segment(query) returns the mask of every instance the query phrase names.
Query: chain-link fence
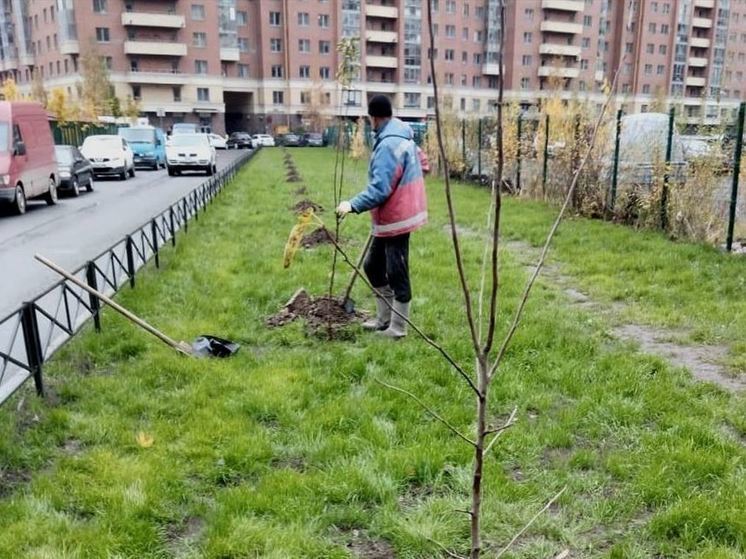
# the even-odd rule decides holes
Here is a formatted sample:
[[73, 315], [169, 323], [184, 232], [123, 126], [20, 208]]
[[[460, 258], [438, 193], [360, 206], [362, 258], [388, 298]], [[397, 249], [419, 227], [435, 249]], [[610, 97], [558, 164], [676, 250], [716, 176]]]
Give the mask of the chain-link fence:
[[[637, 227], [663, 230], [672, 237], [710, 243], [739, 251], [746, 250], [746, 198], [742, 187], [746, 165], [741, 165], [744, 116], [744, 104], [737, 113], [723, 112], [719, 126], [692, 125], [683, 108], [662, 107], [659, 112], [625, 114], [623, 110], [611, 108], [600, 122], [596, 140], [592, 143], [599, 105], [586, 103], [549, 101], [541, 111], [524, 112], [516, 105], [506, 105], [503, 110], [504, 169], [502, 187], [505, 192], [558, 204], [565, 200], [575, 173], [592, 147], [571, 200], [571, 208], [580, 215], [611, 220]], [[489, 185], [495, 175], [497, 158], [497, 118], [460, 120], [448, 112], [443, 117], [445, 150], [452, 176]], [[424, 143], [437, 173], [444, 172], [432, 121]]]

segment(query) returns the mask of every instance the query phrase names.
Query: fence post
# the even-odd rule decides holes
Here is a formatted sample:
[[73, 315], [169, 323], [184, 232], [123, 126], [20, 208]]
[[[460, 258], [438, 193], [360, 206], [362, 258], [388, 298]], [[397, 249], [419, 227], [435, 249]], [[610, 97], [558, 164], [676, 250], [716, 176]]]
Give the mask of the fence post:
[[669, 167], [671, 162], [675, 112], [675, 108], [671, 106], [669, 113], [669, 117], [667, 141], [666, 149], [664, 177], [661, 195], [661, 206], [660, 211], [661, 229], [665, 231], [668, 226], [668, 217], [667, 213], [669, 177], [670, 171]]
[[[89, 293], [89, 301], [94, 322], [94, 327], [97, 332], [101, 332], [100, 309], [100, 303], [98, 297], [97, 297]], [[88, 261], [86, 264], [86, 279], [89, 286], [94, 290], [98, 290], [96, 271], [95, 265], [93, 261]]]
[[134, 242], [131, 236], [127, 234], [126, 241], [126, 254], [128, 271], [130, 284], [133, 289], [135, 286], [135, 274], [134, 251]]
[[521, 166], [522, 152], [521, 148], [522, 132], [522, 115], [523, 114], [519, 113], [517, 119], [517, 155], [516, 182], [516, 192], [521, 192]]
[[151, 222], [151, 231], [155, 264], [156, 268], [160, 267], [159, 255], [158, 236], [158, 231], [157, 224], [154, 218]]
[[477, 155], [477, 159], [478, 181], [480, 185], [482, 182], [482, 146], [482, 119], [481, 116], [478, 120], [478, 134]]
[[198, 221], [199, 216], [198, 215], [198, 211], [199, 209], [197, 201], [198, 201], [197, 195], [197, 191], [195, 190], [193, 191], [192, 192], [192, 202], [194, 209], [194, 213], [195, 221]]
[[461, 119], [461, 129], [462, 151], [462, 159], [463, 165], [462, 178], [466, 177], [467, 160], [466, 141], [466, 119]]
[[176, 237], [175, 222], [174, 211], [173, 206], [169, 206], [169, 224], [171, 239], [172, 246], [176, 247]]
[[29, 367], [34, 378], [37, 394], [42, 397], [44, 396], [44, 390], [42, 374], [43, 354], [41, 346], [41, 341], [36, 316], [34, 303], [30, 302], [24, 302], [22, 307], [21, 316], [21, 322]]
[[543, 150], [543, 162], [542, 185], [542, 195], [543, 199], [546, 199], [546, 188], [548, 172], [548, 155], [550, 123], [550, 118], [549, 114], [545, 114], [545, 134]]
[[182, 200], [182, 204], [184, 232], [187, 233], [188, 231], [188, 208], [187, 204], [186, 195]]
[[741, 103], [739, 109], [737, 127], [737, 133], [734, 160], [734, 165], [731, 196], [729, 218], [726, 243], [726, 249], [729, 253], [732, 249], [738, 197], [738, 192], [740, 176], [740, 167], [743, 145], [744, 119], [746, 115], [746, 103]]
[[621, 124], [623, 113], [623, 109], [618, 109], [616, 117], [615, 144], [612, 175], [610, 201], [610, 210], [614, 211], [618, 182], [618, 171], [620, 151], [620, 146]]

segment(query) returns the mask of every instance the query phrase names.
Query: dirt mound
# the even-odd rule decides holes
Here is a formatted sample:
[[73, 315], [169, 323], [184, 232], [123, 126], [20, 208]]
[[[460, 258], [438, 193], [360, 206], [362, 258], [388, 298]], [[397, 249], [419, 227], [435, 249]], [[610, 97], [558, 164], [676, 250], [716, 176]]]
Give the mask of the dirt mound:
[[301, 242], [301, 246], [307, 249], [314, 248], [321, 245], [327, 244], [331, 244], [333, 236], [333, 233], [329, 232], [327, 228], [321, 227], [304, 236]]
[[288, 172], [287, 176], [286, 177], [286, 181], [290, 183], [299, 182], [301, 181], [301, 179], [297, 172]]
[[325, 210], [322, 206], [308, 199], [305, 199], [300, 201], [293, 207], [293, 211], [299, 214], [311, 208], [315, 213], [321, 213]]
[[304, 319], [312, 331], [317, 332], [328, 331], [330, 324], [333, 330], [337, 330], [366, 317], [357, 312], [350, 314], [345, 311], [342, 298], [324, 296], [313, 298], [301, 287], [279, 312], [265, 320], [268, 327], [279, 327], [299, 319]]

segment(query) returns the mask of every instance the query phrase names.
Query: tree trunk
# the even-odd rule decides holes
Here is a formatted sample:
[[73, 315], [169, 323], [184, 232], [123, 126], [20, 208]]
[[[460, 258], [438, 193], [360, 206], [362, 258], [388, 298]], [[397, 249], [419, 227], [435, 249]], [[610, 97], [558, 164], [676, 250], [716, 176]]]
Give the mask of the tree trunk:
[[479, 559], [481, 552], [481, 515], [482, 483], [484, 456], [484, 445], [486, 428], [486, 420], [488, 396], [488, 375], [489, 369], [486, 356], [482, 355], [478, 360], [478, 381], [477, 412], [476, 439], [472, 493], [471, 518], [471, 544], [470, 559]]

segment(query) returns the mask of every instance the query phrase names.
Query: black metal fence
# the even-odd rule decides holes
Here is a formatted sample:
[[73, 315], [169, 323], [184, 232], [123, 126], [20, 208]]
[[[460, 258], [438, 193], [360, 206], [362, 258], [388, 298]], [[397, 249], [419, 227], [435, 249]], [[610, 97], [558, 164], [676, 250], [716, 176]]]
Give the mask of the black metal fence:
[[[0, 320], [0, 405], [28, 380], [33, 377], [38, 394], [44, 394], [43, 365], [59, 348], [76, 334], [91, 317], [96, 329], [101, 330], [100, 304], [97, 298], [70, 282], [64, 280], [57, 283], [4, 318]], [[135, 286], [137, 272], [152, 260], [160, 267], [159, 251], [169, 243], [175, 246], [178, 231], [187, 232], [189, 220], [198, 219], [199, 215], [255, 152], [249, 152], [218, 173], [112, 246], [73, 272], [75, 276], [92, 287], [108, 295], [114, 294], [127, 284]]]

